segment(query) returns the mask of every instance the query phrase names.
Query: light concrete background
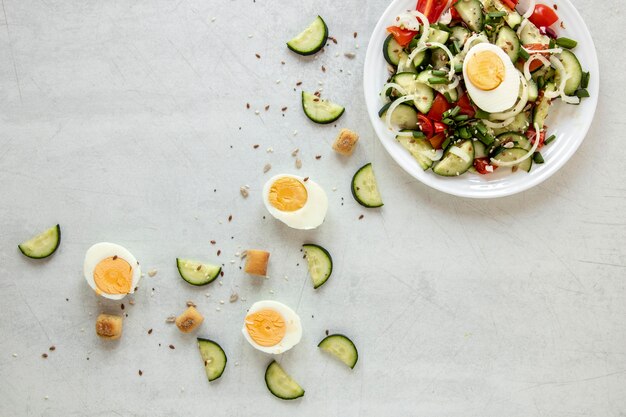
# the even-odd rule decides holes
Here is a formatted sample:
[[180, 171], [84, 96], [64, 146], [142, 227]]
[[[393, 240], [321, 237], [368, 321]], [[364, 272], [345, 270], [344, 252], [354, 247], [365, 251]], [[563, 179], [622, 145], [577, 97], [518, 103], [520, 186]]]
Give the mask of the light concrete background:
[[[344, 415], [349, 416], [626, 416], [626, 186], [623, 109], [626, 59], [621, 44], [624, 16], [620, 3], [574, 1], [594, 36], [602, 69], [601, 95], [595, 121], [583, 145], [569, 163], [549, 181], [521, 195], [490, 201], [461, 200], [426, 188], [399, 169], [378, 144], [367, 118], [361, 88], [362, 62], [370, 32], [387, 1], [145, 1], [3, 0], [0, 26], [0, 415], [5, 416], [278, 416]], [[307, 391], [304, 399], [285, 403], [269, 395], [262, 377], [270, 358], [248, 346], [239, 332], [247, 306], [258, 299], [275, 299], [296, 308], [303, 320], [304, 340], [279, 360]], [[294, 171], [318, 181], [329, 193], [330, 207], [325, 225], [312, 232], [292, 231], [265, 214], [260, 188], [270, 174]], [[124, 300], [125, 307], [96, 298], [81, 275], [85, 249], [101, 240], [125, 245], [155, 277], [145, 277], [137, 294]], [[208, 384], [193, 336], [181, 334], [164, 319], [183, 310], [187, 300], [194, 300], [207, 319], [198, 334], [218, 340], [227, 352], [229, 364], [221, 380]], [[303, 59], [289, 52], [283, 44], [319, 12], [338, 41], [315, 58]], [[298, 80], [307, 91], [322, 87], [326, 96], [346, 105], [347, 111], [336, 126], [313, 126], [300, 111]], [[386, 206], [379, 210], [365, 210], [356, 204], [349, 193], [350, 177], [366, 161], [373, 161]], [[226, 264], [224, 280], [196, 290], [176, 275], [175, 257], [197, 257]], [[300, 245], [310, 240], [328, 248], [335, 258], [335, 273], [324, 287], [314, 292], [301, 259]], [[49, 260], [33, 262], [20, 255], [15, 244], [58, 221], [64, 231], [60, 250]], [[353, 372], [319, 352], [315, 346], [327, 330], [350, 334], [360, 350], [360, 360]], [[271, 250], [270, 279], [260, 283], [242, 274], [234, 253], [251, 247]], [[93, 331], [95, 316], [102, 311], [126, 313], [123, 338], [117, 344], [100, 341]], [[339, 127], [353, 128], [362, 135], [356, 154], [346, 160], [331, 152], [330, 145]], [[299, 147], [304, 167], [297, 172], [290, 152]], [[250, 184], [250, 197], [241, 198], [238, 187]], [[247, 301], [228, 303], [233, 290]]]

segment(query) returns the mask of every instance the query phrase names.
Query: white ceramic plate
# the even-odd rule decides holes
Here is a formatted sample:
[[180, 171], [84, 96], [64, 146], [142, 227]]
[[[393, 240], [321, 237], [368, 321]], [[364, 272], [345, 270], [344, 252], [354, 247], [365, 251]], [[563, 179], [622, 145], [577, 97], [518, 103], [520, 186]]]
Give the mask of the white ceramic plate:
[[549, 4], [558, 6], [558, 14], [566, 28], [557, 28], [557, 34], [579, 41], [575, 52], [584, 70], [591, 74], [588, 90], [591, 97], [583, 99], [580, 105], [569, 105], [557, 100], [553, 105], [546, 123], [548, 127], [548, 135], [555, 134], [557, 137], [554, 143], [540, 150], [546, 162], [542, 165], [534, 164], [530, 173], [522, 172], [511, 173], [509, 169], [498, 169], [494, 174], [482, 175], [467, 173], [461, 176], [449, 178], [438, 176], [430, 170], [424, 172], [411, 156], [395, 139], [378, 116], [378, 111], [383, 104], [379, 95], [380, 90], [388, 77], [387, 64], [382, 55], [382, 46], [387, 35], [386, 27], [391, 25], [397, 15], [415, 7], [416, 0], [394, 0], [380, 18], [372, 34], [367, 51], [364, 67], [364, 89], [367, 108], [373, 126], [381, 142], [392, 157], [405, 171], [428, 186], [453, 195], [474, 198], [492, 198], [514, 194], [528, 189], [546, 180], [567, 162], [582, 142], [593, 120], [599, 92], [599, 73], [597, 56], [593, 41], [584, 21], [569, 0], [550, 0]]

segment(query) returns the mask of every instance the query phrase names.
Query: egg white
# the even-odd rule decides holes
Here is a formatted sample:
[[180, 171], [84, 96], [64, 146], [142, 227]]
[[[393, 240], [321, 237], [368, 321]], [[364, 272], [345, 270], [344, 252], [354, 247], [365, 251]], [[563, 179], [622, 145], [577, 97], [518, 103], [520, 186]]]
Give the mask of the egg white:
[[[328, 199], [326, 194], [322, 187], [310, 179], [305, 182], [303, 177], [287, 174], [278, 174], [267, 181], [264, 186], [263, 193], [264, 204], [271, 215], [288, 226], [297, 229], [314, 229], [323, 223], [328, 209]], [[296, 179], [304, 186], [307, 192], [307, 200], [303, 207], [297, 210], [289, 212], [279, 210], [272, 205], [269, 200], [269, 193], [272, 185], [276, 180], [286, 177]]]
[[302, 328], [300, 318], [291, 308], [279, 302], [271, 300], [263, 300], [255, 303], [251, 306], [247, 314], [251, 314], [260, 310], [269, 309], [277, 312], [284, 318], [286, 329], [285, 335], [279, 343], [273, 346], [262, 346], [257, 344], [250, 336], [245, 325], [245, 318], [242, 332], [246, 340], [255, 348], [266, 353], [273, 354], [280, 354], [287, 351], [300, 342], [302, 335]]
[[127, 262], [133, 269], [131, 288], [129, 293], [133, 293], [138, 284], [141, 277], [141, 271], [139, 263], [133, 255], [125, 248], [117, 244], [106, 242], [103, 242], [92, 245], [86, 252], [84, 263], [84, 277], [92, 289], [98, 294], [108, 299], [117, 300], [124, 298], [127, 294], [109, 294], [98, 290], [94, 278], [94, 270], [99, 262], [109, 257], [117, 256]]
[[[468, 52], [463, 63], [463, 74], [466, 88], [469, 95], [474, 103], [484, 111], [492, 113], [505, 111], [513, 107], [518, 97], [520, 85], [520, 73], [514, 66], [511, 60], [505, 52], [498, 46], [488, 43], [479, 43], [472, 47]], [[467, 71], [467, 67], [473, 56], [477, 53], [483, 51], [489, 51], [494, 53], [502, 60], [505, 71], [504, 79], [500, 85], [494, 89], [489, 91], [482, 90], [476, 87], [468, 76]]]

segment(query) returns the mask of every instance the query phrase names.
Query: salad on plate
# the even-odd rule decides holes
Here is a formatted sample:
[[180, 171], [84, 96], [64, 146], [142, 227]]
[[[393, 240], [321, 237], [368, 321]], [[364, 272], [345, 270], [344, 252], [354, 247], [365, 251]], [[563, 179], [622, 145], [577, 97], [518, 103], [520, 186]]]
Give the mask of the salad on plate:
[[390, 75], [380, 94], [384, 104], [378, 114], [402, 146], [407, 149], [421, 168], [442, 176], [458, 176], [468, 172], [485, 175], [504, 168], [529, 172], [534, 164], [545, 163], [539, 150], [556, 139], [555, 135], [549, 135], [549, 126], [545, 123], [553, 101], [558, 99], [573, 106], [589, 95], [587, 88], [591, 74], [584, 72], [574, 51], [577, 45], [575, 40], [557, 36], [559, 18], [553, 7], [530, 0], [523, 6], [516, 0], [419, 0], [416, 9], [397, 16], [387, 30], [389, 34], [383, 45], [383, 55], [389, 66]]

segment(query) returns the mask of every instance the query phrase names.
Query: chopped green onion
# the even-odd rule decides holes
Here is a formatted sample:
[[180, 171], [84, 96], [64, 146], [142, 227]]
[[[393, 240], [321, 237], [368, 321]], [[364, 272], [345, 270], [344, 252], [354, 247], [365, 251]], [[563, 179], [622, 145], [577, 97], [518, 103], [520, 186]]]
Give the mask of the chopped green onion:
[[459, 136], [464, 139], [468, 139], [472, 137], [472, 136], [468, 129], [465, 126], [461, 128], [458, 131]]
[[441, 146], [442, 146], [442, 149], [446, 149], [450, 143], [451, 141], [451, 140], [448, 136], [444, 141]]
[[412, 133], [414, 138], [421, 138], [425, 137], [425, 134], [423, 132], [419, 131], [413, 131]]
[[432, 77], [428, 78], [428, 83], [433, 85], [442, 84], [448, 84], [449, 82], [450, 81], [446, 78], [442, 77]]
[[548, 48], [551, 49], [555, 48], [556, 45], [554, 39], [550, 39]]
[[535, 152], [533, 155], [533, 161], [538, 164], [543, 164], [545, 161], [540, 152]]
[[461, 72], [463, 68], [463, 65], [461, 64], [455, 64], [454, 68], [455, 72]]
[[544, 146], [547, 145], [556, 139], [556, 135], [553, 134], [544, 140]]
[[507, 13], [503, 11], [498, 11], [494, 12], [490, 12], [486, 15], [491, 18], [496, 18], [503, 17], [507, 15]]
[[460, 111], [461, 110], [459, 106], [455, 106], [454, 108], [448, 110], [443, 113], [443, 117], [448, 117], [452, 118], [456, 116]]
[[487, 146], [490, 146], [495, 140], [496, 139], [492, 136], [488, 134], [482, 134], [481, 132], [477, 131], [476, 133], [476, 137], [484, 144]]
[[575, 93], [576, 96], [580, 98], [590, 97], [588, 90], [584, 89], [578, 89]]
[[451, 96], [449, 92], [446, 91], [444, 94], [444, 96], [449, 103], [452, 103], [453, 101]]
[[453, 55], [456, 55], [460, 53], [460, 50], [459, 45], [457, 41], [453, 41], [450, 45], [449, 48]]
[[475, 125], [475, 126], [480, 133], [484, 135], [487, 134], [487, 129], [485, 125], [481, 122], [480, 122]]
[[556, 39], [556, 44], [564, 48], [571, 49], [575, 48], [577, 45], [577, 41], [568, 38], [562, 37]]
[[442, 77], [447, 75], [447, 72], [442, 70], [432, 70], [432, 75], [433, 75], [437, 76]]
[[590, 78], [590, 73], [588, 72], [583, 72], [583, 74], [581, 80], [581, 88], [582, 88], [586, 89], [588, 86]]
[[519, 52], [519, 56], [524, 60], [528, 60], [530, 58], [530, 54], [522, 47], [521, 47]]
[[438, 29], [446, 32], [450, 33], [452, 32], [450, 28], [449, 28], [445, 25], [441, 23], [438, 23], [436, 26]]
[[441, 120], [443, 121], [442, 122], [447, 125], [450, 125], [454, 123], [455, 122], [451, 119], [449, 118], [445, 118]]
[[469, 116], [465, 114], [461, 114], [463, 115], [458, 115], [454, 117], [453, 118], [455, 122], [459, 122], [464, 121], [469, 119]]

